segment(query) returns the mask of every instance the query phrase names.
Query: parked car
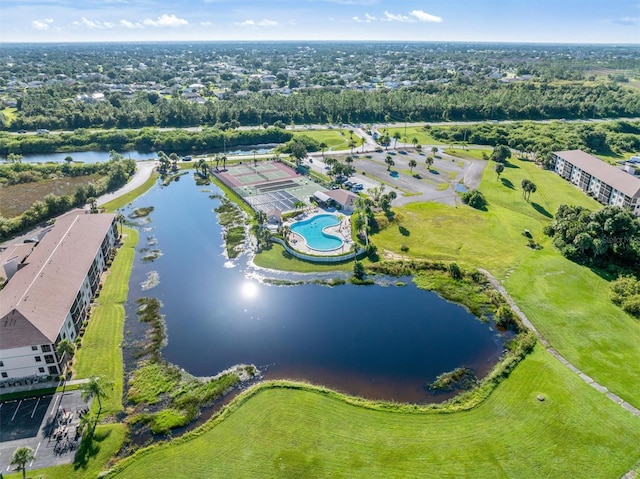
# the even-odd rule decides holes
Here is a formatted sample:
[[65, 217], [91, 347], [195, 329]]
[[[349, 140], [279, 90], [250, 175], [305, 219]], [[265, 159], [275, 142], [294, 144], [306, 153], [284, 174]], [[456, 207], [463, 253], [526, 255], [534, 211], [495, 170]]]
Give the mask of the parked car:
[[184, 156], [182, 159], [182, 161], [192, 161], [192, 156]]
[[51, 132], [47, 129], [37, 129], [37, 134], [48, 134]]
[[26, 130], [22, 129], [17, 132], [20, 134], [26, 134], [27, 132]]

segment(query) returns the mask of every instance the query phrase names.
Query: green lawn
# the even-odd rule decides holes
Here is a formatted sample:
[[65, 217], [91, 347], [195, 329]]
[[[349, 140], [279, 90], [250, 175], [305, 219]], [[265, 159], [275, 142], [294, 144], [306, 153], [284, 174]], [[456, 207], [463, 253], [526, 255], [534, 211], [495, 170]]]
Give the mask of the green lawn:
[[[325, 152], [330, 151], [349, 150], [349, 142], [351, 138], [348, 130], [344, 129], [317, 129], [315, 130], [296, 130], [293, 136], [307, 136], [314, 139], [320, 143], [323, 142], [328, 146]], [[358, 147], [362, 144], [362, 139], [354, 133], [352, 138]]]
[[466, 159], [476, 159], [480, 160], [483, 159], [482, 154], [491, 155], [493, 150], [491, 148], [475, 149], [448, 148], [447, 148], [441, 151], [445, 152], [444, 153], [461, 158]]
[[[398, 142], [403, 143], [408, 143], [412, 145], [412, 140], [414, 137], [418, 139], [420, 145], [438, 145], [443, 144], [442, 141], [436, 139], [431, 136], [428, 130], [424, 130], [424, 127], [420, 126], [406, 127], [406, 138], [405, 135], [405, 127], [391, 128], [388, 129], [388, 133], [391, 137], [391, 145], [392, 147], [395, 141], [393, 136], [396, 131], [400, 133], [402, 137]], [[377, 130], [382, 134], [384, 128]]]
[[[402, 227], [409, 231], [409, 236], [402, 235], [397, 224], [374, 236], [373, 241], [380, 249], [400, 253], [399, 248], [404, 242], [409, 248], [409, 255], [457, 262], [472, 267], [484, 267], [502, 280], [526, 314], [559, 351], [579, 368], [634, 405], [640, 407], [640, 334], [640, 324], [611, 303], [608, 298], [608, 282], [590, 271], [562, 257], [541, 230], [561, 203], [580, 204], [596, 210], [601, 206], [555, 174], [537, 167], [529, 161], [512, 160], [499, 182], [490, 162], [480, 187], [490, 205], [485, 213], [465, 206], [452, 207], [431, 203], [412, 204], [396, 209]], [[520, 183], [525, 177], [537, 184], [537, 192], [532, 195], [530, 204], [522, 198]], [[544, 248], [538, 251], [530, 249], [522, 232], [527, 228]]]
[[[86, 449], [80, 448], [73, 464], [50, 467], [31, 471], [27, 467], [27, 477], [35, 479], [95, 479], [101, 471], [106, 470], [110, 459], [118, 452], [125, 439], [127, 428], [122, 424], [97, 425], [94, 439], [90, 447]], [[7, 479], [18, 479], [22, 477], [21, 473], [3, 475]]]
[[[313, 263], [300, 260], [287, 254], [283, 247], [278, 244], [272, 244], [271, 248], [263, 251], [255, 256], [254, 263], [259, 267], [278, 270], [307, 273], [318, 272], [345, 271], [353, 271], [353, 261], [334, 264], [325, 264]], [[364, 264], [368, 265], [368, 260], [364, 259]]]
[[106, 379], [112, 382], [112, 387], [108, 388], [109, 396], [103, 402], [103, 414], [115, 413], [123, 410], [122, 401], [124, 375], [122, 353], [120, 348], [123, 338], [123, 332], [125, 315], [124, 306], [128, 291], [128, 281], [132, 268], [138, 236], [137, 230], [125, 228], [124, 232], [125, 236], [124, 242], [109, 270], [108, 275], [97, 301], [98, 305], [93, 312], [83, 339], [82, 347], [78, 349], [74, 361], [75, 378], [84, 378], [95, 376]]
[[[332, 395], [303, 390], [265, 389], [257, 393], [224, 419], [190, 440], [180, 440], [153, 448], [132, 461], [115, 478], [156, 477], [188, 478], [221, 477], [245, 478], [260, 477], [298, 478], [341, 477], [391, 478], [424, 477], [524, 478], [575, 477], [606, 478], [619, 477], [633, 466], [640, 455], [640, 421], [585, 384], [580, 379], [538, 347], [486, 401], [471, 411], [447, 414], [427, 413], [402, 413], [373, 410], [352, 405]], [[543, 402], [535, 399], [540, 393], [546, 398]]]

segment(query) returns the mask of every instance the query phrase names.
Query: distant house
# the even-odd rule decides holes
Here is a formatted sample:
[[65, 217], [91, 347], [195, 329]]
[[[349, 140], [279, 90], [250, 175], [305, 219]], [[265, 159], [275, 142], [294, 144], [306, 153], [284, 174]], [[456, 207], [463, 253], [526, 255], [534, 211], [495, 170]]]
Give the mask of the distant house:
[[635, 216], [640, 216], [640, 178], [607, 163], [594, 156], [580, 150], [553, 152], [554, 166], [554, 171], [561, 176], [580, 188], [586, 193], [590, 194], [602, 204], [629, 208]]
[[8, 279], [7, 283], [0, 293], [0, 381], [27, 377], [56, 376], [60, 374], [68, 358], [56, 355], [57, 344], [64, 339], [75, 340], [87, 315], [91, 301], [98, 288], [101, 275], [106, 265], [117, 238], [114, 214], [89, 214], [83, 210], [75, 210], [57, 219], [56, 223], [44, 236], [37, 245], [11, 245], [0, 254], [1, 269]]
[[359, 196], [347, 190], [343, 189], [338, 189], [334, 190], [328, 190], [324, 192], [325, 195], [332, 199], [339, 208], [346, 213], [352, 213], [355, 207], [355, 203], [358, 197]]

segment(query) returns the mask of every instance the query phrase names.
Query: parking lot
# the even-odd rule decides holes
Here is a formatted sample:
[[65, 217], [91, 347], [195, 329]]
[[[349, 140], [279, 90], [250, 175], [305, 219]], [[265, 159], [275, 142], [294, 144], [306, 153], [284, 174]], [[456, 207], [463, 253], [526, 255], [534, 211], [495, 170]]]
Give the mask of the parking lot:
[[70, 391], [63, 393], [0, 402], [0, 472], [5, 474], [11, 471], [10, 460], [13, 453], [19, 446], [28, 446], [34, 449], [36, 457], [31, 463], [27, 465], [28, 469], [69, 463], [73, 461], [79, 438], [76, 437], [76, 429], [80, 420], [79, 412], [87, 408], [87, 404], [80, 398], [80, 391]]

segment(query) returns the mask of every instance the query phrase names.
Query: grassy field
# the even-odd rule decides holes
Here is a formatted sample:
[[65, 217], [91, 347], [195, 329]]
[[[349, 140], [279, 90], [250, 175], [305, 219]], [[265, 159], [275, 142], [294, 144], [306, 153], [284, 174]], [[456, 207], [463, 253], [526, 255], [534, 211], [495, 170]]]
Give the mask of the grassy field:
[[[398, 143], [408, 143], [412, 145], [412, 140], [414, 137], [418, 139], [420, 145], [438, 145], [443, 144], [442, 141], [436, 139], [431, 136], [428, 130], [424, 130], [424, 127], [420, 126], [406, 127], [406, 139], [405, 136], [405, 127], [391, 128], [388, 129], [388, 134], [392, 137], [391, 143], [392, 147], [395, 141], [393, 137], [395, 132], [399, 132], [402, 136]], [[383, 129], [379, 129], [379, 132], [382, 133]]]
[[[563, 258], [541, 231], [561, 203], [578, 204], [597, 210], [600, 205], [551, 172], [540, 169], [530, 162], [514, 159], [498, 181], [496, 173], [487, 167], [480, 188], [489, 203], [486, 213], [462, 205], [455, 208], [432, 203], [412, 204], [396, 209], [401, 223], [376, 235], [373, 240], [380, 249], [400, 253], [399, 245], [405, 243], [409, 248], [409, 255], [457, 262], [472, 267], [484, 267], [502, 280], [526, 314], [560, 352], [582, 370], [631, 403], [640, 408], [640, 349], [633, 345], [640, 344], [640, 324], [611, 303], [608, 298], [608, 282], [589, 270]], [[522, 198], [520, 182], [527, 177], [536, 184], [538, 189], [529, 203]], [[527, 228], [544, 249], [533, 250], [527, 246], [527, 240], [521, 233]], [[399, 225], [411, 233], [407, 236], [400, 233]]]
[[[50, 467], [32, 471], [27, 468], [27, 477], [45, 479], [95, 479], [101, 471], [107, 469], [108, 462], [118, 451], [123, 443], [126, 435], [126, 427], [121, 424], [98, 425], [90, 447], [84, 449], [80, 448], [73, 464]], [[17, 479], [22, 478], [22, 473], [3, 475], [7, 479]]]
[[[224, 419], [194, 438], [156, 447], [140, 455], [115, 478], [155, 477], [196, 478], [203, 477], [271, 477], [290, 478], [348, 477], [387, 478], [428, 477], [521, 478], [577, 477], [604, 478], [619, 477], [631, 468], [640, 454], [640, 422], [585, 384], [538, 347], [492, 395], [487, 401], [471, 411], [451, 414], [385, 412], [354, 406], [332, 396], [304, 390], [265, 389], [257, 393]], [[537, 395], [544, 395], [545, 401], [538, 401]]]
[[475, 149], [447, 148], [443, 150], [444, 153], [464, 159], [479, 160], [483, 159], [482, 154], [490, 155], [493, 151], [491, 148]]
[[[307, 136], [314, 139], [320, 143], [323, 142], [328, 146], [325, 152], [332, 151], [349, 150], [349, 142], [351, 138], [348, 130], [344, 129], [318, 129], [316, 130], [296, 130], [293, 136]], [[352, 138], [358, 147], [362, 144], [362, 139], [354, 133]]]
[[76, 353], [74, 369], [76, 378], [84, 378], [95, 376], [108, 379], [112, 382], [112, 387], [108, 388], [109, 396], [103, 402], [103, 414], [117, 413], [123, 409], [122, 400], [124, 375], [122, 353], [120, 348], [123, 338], [123, 332], [125, 315], [124, 306], [128, 291], [128, 281], [133, 263], [138, 236], [137, 230], [125, 228], [124, 233], [125, 237], [124, 244], [119, 251], [109, 271], [108, 275], [98, 299], [98, 305], [93, 312], [83, 339], [82, 347]]
[[104, 177], [101, 175], [96, 174], [88, 176], [69, 177], [45, 180], [8, 186], [0, 188], [0, 214], [6, 218], [15, 217], [25, 212], [36, 200], [41, 200], [47, 195], [51, 193], [59, 196], [66, 195], [73, 195], [79, 186], [85, 186], [92, 182], [94, 183]]

